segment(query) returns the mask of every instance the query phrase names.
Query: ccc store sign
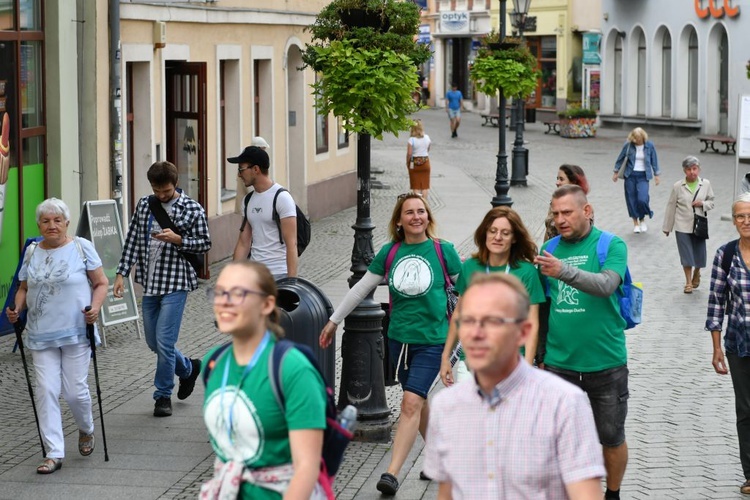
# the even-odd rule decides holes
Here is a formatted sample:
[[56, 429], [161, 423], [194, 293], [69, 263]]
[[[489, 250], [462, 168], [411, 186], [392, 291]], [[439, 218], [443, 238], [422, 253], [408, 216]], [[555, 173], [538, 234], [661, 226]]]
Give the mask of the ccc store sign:
[[725, 15], [731, 18], [739, 16], [739, 5], [734, 7], [730, 6], [730, 0], [707, 0], [707, 7], [703, 7], [704, 1], [702, 0], [694, 0], [695, 11], [699, 18], [704, 19], [709, 17], [717, 18], [721, 18]]

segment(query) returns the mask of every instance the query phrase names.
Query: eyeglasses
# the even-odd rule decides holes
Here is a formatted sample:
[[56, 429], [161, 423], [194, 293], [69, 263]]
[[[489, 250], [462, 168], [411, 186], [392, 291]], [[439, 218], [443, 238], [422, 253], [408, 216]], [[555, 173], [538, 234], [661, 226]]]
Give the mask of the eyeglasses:
[[456, 321], [458, 328], [467, 328], [469, 329], [474, 328], [478, 325], [482, 330], [497, 330], [506, 324], [519, 324], [525, 321], [527, 318], [508, 318], [493, 316], [486, 316], [481, 318], [477, 318], [470, 316], [460, 316]]
[[513, 231], [505, 230], [499, 231], [495, 228], [491, 228], [487, 230], [487, 235], [492, 238], [497, 238], [495, 237], [500, 236], [504, 239], [512, 238], [513, 236]]
[[227, 304], [234, 305], [241, 305], [244, 301], [247, 295], [257, 295], [263, 297], [269, 296], [264, 292], [250, 290], [239, 287], [235, 287], [228, 290], [223, 290], [212, 288], [206, 289], [206, 295], [209, 301], [216, 303], [220, 298], [224, 297]]
[[750, 214], [734, 214], [733, 217], [736, 222], [746, 222], [750, 221]]
[[251, 166], [243, 167], [238, 167], [237, 171], [239, 176], [243, 171], [250, 169], [252, 169], [254, 165], [249, 165]]

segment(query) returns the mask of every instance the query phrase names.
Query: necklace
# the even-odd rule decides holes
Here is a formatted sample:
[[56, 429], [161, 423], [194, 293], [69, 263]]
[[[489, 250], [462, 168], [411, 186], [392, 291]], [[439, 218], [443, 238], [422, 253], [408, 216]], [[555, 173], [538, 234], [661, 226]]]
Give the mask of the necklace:
[[45, 265], [50, 265], [53, 259], [53, 254], [65, 245], [68, 241], [67, 236], [64, 241], [59, 245], [57, 247], [51, 248], [49, 249], [40, 247], [45, 253], [46, 254], [45, 261]]

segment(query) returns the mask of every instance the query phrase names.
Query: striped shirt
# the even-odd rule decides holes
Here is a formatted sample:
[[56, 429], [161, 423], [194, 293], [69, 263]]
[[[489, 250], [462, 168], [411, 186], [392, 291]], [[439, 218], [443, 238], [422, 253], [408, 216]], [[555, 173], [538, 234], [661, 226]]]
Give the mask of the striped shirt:
[[425, 474], [437, 481], [451, 483], [453, 499], [568, 499], [564, 485], [605, 476], [602, 451], [588, 398], [583, 391], [554, 375], [534, 368], [520, 360], [518, 367], [494, 388], [500, 394], [500, 402], [492, 405], [489, 397], [482, 394], [473, 378], [442, 391], [435, 396], [431, 404], [424, 468]]
[[750, 304], [750, 272], [742, 260], [742, 256], [738, 246], [732, 259], [728, 276], [724, 271], [721, 266], [726, 245], [722, 245], [716, 252], [713, 262], [711, 273], [710, 288], [705, 329], [709, 331], [721, 331], [725, 316], [727, 316], [727, 325], [724, 340], [724, 346], [727, 353], [745, 357], [750, 356], [750, 314], [746, 310], [746, 304]]
[[205, 212], [202, 206], [180, 191], [180, 195], [175, 201], [171, 210], [168, 214], [182, 234], [182, 247], [167, 243], [163, 246], [153, 267], [153, 275], [148, 273], [149, 265], [150, 228], [155, 222], [151, 213], [147, 196], [140, 199], [133, 214], [128, 231], [122, 256], [116, 272], [124, 276], [128, 276], [132, 267], [135, 266], [135, 281], [143, 286], [145, 295], [164, 295], [178, 291], [192, 291], [198, 287], [197, 276], [191, 265], [182, 257], [181, 252], [185, 252], [201, 254], [206, 252], [212, 247]]

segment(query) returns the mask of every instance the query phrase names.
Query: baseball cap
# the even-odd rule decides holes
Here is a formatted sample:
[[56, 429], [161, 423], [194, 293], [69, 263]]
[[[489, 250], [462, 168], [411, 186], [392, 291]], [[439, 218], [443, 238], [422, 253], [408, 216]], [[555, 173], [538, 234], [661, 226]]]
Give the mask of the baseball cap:
[[261, 148], [266, 148], [270, 147], [266, 140], [262, 137], [258, 136], [252, 138], [251, 142], [251, 146], [255, 146]]
[[269, 155], [263, 150], [256, 146], [247, 146], [239, 156], [227, 158], [227, 162], [235, 164], [244, 163], [248, 163], [252, 165], [258, 165], [263, 170], [268, 170], [269, 166]]

